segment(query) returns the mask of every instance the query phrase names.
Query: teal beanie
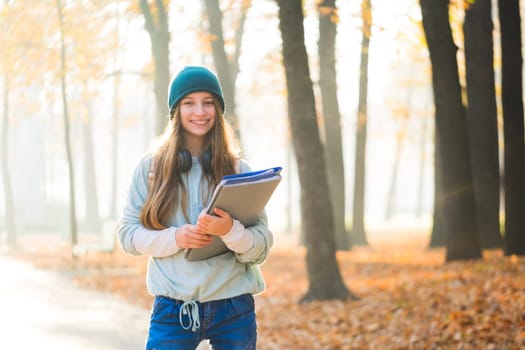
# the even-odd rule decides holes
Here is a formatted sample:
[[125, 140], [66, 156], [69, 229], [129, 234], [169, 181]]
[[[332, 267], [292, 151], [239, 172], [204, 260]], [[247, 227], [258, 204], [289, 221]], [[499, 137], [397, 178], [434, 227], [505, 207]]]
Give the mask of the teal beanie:
[[193, 92], [204, 91], [212, 93], [218, 100], [224, 113], [225, 107], [221, 86], [218, 79], [215, 74], [206, 68], [201, 66], [185, 66], [172, 81], [169, 88], [168, 105], [170, 111], [187, 95]]

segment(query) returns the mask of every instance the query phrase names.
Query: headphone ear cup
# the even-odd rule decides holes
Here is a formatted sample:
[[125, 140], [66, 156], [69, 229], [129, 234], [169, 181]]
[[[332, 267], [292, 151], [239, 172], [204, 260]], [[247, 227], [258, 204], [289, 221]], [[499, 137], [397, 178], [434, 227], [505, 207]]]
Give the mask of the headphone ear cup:
[[209, 149], [205, 151], [201, 157], [201, 166], [203, 170], [203, 172], [208, 173], [210, 173], [212, 169], [212, 154], [210, 149]]
[[180, 172], [187, 172], [191, 169], [192, 163], [192, 158], [191, 154], [188, 150], [184, 149], [177, 153], [177, 165]]

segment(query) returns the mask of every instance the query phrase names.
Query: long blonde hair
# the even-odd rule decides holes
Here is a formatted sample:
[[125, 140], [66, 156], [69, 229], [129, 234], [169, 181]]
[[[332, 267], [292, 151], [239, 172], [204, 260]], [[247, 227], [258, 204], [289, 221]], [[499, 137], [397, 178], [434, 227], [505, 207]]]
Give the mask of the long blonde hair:
[[[167, 227], [170, 219], [174, 214], [180, 201], [181, 209], [186, 220], [190, 221], [187, 212], [187, 194], [183, 179], [183, 173], [179, 170], [177, 154], [184, 149], [183, 138], [183, 129], [180, 116], [180, 103], [170, 113], [170, 120], [161, 138], [163, 140], [153, 157], [152, 177], [149, 182], [149, 189], [147, 197], [140, 213], [140, 221], [147, 229], [163, 229]], [[215, 124], [208, 134], [203, 150], [211, 150], [211, 169], [208, 173], [204, 173], [205, 178], [208, 182], [208, 188], [212, 191], [224, 175], [233, 174], [236, 161], [239, 157], [239, 147], [229, 125], [221, 112], [220, 103], [213, 96], [216, 114]], [[207, 192], [201, 194], [204, 201], [211, 193]]]

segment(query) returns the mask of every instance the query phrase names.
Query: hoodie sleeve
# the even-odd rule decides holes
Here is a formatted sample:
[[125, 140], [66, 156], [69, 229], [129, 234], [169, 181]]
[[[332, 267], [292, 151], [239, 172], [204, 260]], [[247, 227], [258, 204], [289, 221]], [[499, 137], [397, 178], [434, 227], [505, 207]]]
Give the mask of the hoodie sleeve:
[[175, 241], [175, 227], [171, 227], [161, 230], [154, 230], [148, 229], [141, 224], [140, 219], [140, 213], [146, 199], [148, 192], [148, 177], [152, 159], [152, 155], [148, 155], [141, 160], [135, 169], [133, 174], [126, 201], [120, 220], [117, 232], [119, 241], [124, 251], [129, 254], [134, 255], [148, 255], [156, 257], [163, 257], [172, 255], [176, 253], [180, 250]]

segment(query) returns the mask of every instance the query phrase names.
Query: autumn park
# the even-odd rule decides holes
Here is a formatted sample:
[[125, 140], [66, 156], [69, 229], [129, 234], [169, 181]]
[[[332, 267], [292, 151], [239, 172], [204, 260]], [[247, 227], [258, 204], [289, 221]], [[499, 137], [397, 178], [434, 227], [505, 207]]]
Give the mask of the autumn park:
[[[0, 0], [0, 270], [0, 349], [225, 349], [428, 350], [525, 350], [525, 144], [522, 29], [525, 4], [518, 0], [214, 0], [192, 1], [146, 0]], [[279, 168], [279, 183], [252, 222], [228, 212], [208, 212], [212, 191], [225, 175], [238, 179], [254, 171]], [[224, 244], [225, 250], [194, 262], [187, 257], [187, 251], [209, 244], [212, 235]], [[224, 315], [212, 312], [222, 302], [235, 306], [225, 312], [230, 329], [212, 325]], [[248, 312], [240, 314], [239, 299], [254, 296]], [[254, 191], [239, 201], [250, 204], [261, 196]], [[161, 319], [161, 301], [174, 308]], [[178, 332], [193, 339], [182, 347]], [[183, 150], [189, 155], [189, 166], [183, 170]], [[160, 333], [160, 325], [173, 333]]]

